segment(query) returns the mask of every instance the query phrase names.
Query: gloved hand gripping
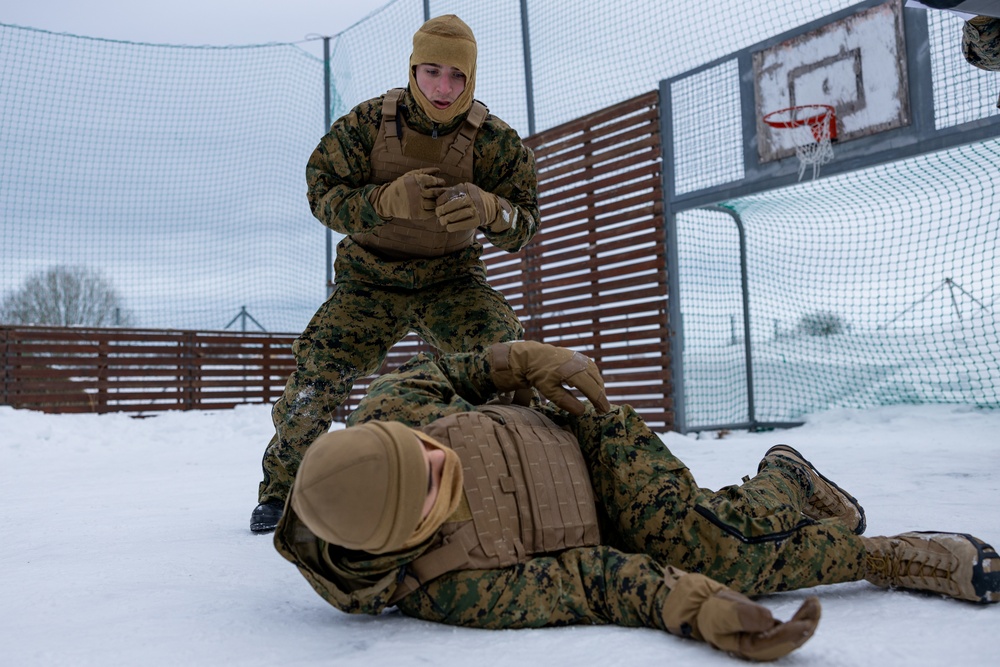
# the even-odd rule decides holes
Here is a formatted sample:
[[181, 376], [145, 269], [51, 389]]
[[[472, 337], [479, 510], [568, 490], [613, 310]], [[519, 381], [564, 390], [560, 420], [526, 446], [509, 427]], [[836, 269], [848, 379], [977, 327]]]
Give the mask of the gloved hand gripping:
[[534, 341], [515, 341], [515, 342], [495, 344], [489, 350], [492, 378], [497, 389], [502, 392], [534, 387], [545, 397], [567, 412], [579, 416], [585, 413], [585, 406], [565, 388], [563, 384], [580, 390], [590, 401], [598, 412], [605, 413], [611, 410], [604, 389], [604, 383], [596, 364], [588, 357], [579, 352]]
[[433, 217], [437, 199], [444, 190], [445, 181], [436, 175], [440, 170], [437, 168], [424, 168], [411, 171], [388, 183], [381, 185], [369, 194], [369, 200], [380, 217], [387, 220], [392, 218], [421, 219]]
[[442, 192], [438, 198], [435, 212], [441, 225], [449, 232], [466, 230], [481, 227], [496, 232], [504, 231], [516, 225], [517, 211], [507, 200], [482, 189], [472, 183], [461, 183]]

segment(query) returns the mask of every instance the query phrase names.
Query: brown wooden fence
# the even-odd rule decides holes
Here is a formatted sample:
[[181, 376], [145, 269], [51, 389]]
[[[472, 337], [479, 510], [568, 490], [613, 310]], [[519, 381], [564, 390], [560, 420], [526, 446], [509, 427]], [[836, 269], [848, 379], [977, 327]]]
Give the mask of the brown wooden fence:
[[[0, 325], [0, 354], [3, 360], [0, 404], [55, 413], [128, 411], [137, 413], [166, 410], [223, 409], [246, 403], [272, 403], [279, 397], [295, 362], [290, 348], [296, 334], [251, 333], [75, 327], [51, 327]], [[397, 367], [418, 351], [428, 350], [426, 343], [412, 336], [392, 349], [381, 372]], [[366, 378], [356, 384], [355, 394], [361, 395], [372, 378]], [[345, 405], [337, 415], [343, 420], [349, 408]]]
[[159, 410], [229, 408], [241, 403], [267, 403], [276, 400], [294, 363], [290, 348], [292, 335], [70, 327], [65, 328], [9, 326], [0, 326], [0, 347], [3, 353], [3, 379], [0, 403], [50, 412], [102, 412], [119, 411], [142, 412]]
[[[652, 92], [528, 138], [537, 160], [542, 227], [531, 244], [514, 255], [485, 246], [491, 284], [506, 295], [526, 328], [526, 338], [573, 347], [593, 356], [603, 370], [611, 402], [632, 404], [652, 426], [669, 431], [674, 425], [671, 398], [664, 233], [662, 201], [658, 94]], [[2, 404], [54, 412], [91, 412], [226, 408], [242, 403], [270, 403], [277, 399], [294, 364], [290, 349], [294, 334], [0, 326], [3, 369]], [[428, 346], [412, 335], [394, 347], [379, 374], [386, 372]], [[335, 417], [341, 420], [354, 408], [373, 378], [361, 379]]]
[[[580, 349], [595, 359], [602, 370], [612, 403], [631, 404], [650, 424], [669, 431], [674, 428], [667, 307], [667, 285], [658, 94], [651, 92], [528, 138], [527, 142], [534, 150], [538, 167], [542, 228], [520, 257], [520, 265], [507, 264], [505, 274], [493, 269], [490, 282], [511, 299], [526, 328], [525, 337]], [[489, 266], [504, 266], [496, 251], [487, 256]]]

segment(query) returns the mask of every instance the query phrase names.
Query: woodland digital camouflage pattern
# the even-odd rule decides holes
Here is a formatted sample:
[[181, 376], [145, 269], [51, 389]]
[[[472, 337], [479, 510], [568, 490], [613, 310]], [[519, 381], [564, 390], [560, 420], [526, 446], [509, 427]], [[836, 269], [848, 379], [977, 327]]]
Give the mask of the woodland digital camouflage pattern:
[[963, 31], [963, 52], [968, 62], [982, 69], [993, 71], [1000, 71], [1000, 18], [982, 17], [977, 17], [965, 23]]
[[[412, 331], [443, 352], [484, 350], [494, 343], [521, 339], [524, 331], [507, 301], [488, 285], [479, 242], [444, 257], [391, 260], [368, 251], [348, 236], [339, 243], [335, 262], [336, 288], [292, 347], [298, 363], [272, 413], [276, 431], [263, 458], [264, 479], [259, 488], [259, 501], [285, 500], [305, 448], [331, 425], [334, 410], [344, 401], [357, 378], [377, 373], [390, 347]], [[361, 104], [336, 122], [309, 159], [307, 167], [308, 198], [314, 215], [334, 231], [347, 235], [368, 231], [385, 223], [375, 212], [367, 196], [372, 191], [370, 155], [381, 123], [382, 97]], [[473, 180], [478, 186], [508, 200], [518, 211], [518, 226], [502, 232], [483, 232], [494, 246], [513, 252], [524, 246], [538, 230], [537, 188], [534, 158], [513, 130], [499, 118], [488, 115], [474, 141]], [[446, 126], [438, 126], [424, 115], [408, 91], [403, 94], [400, 110], [408, 126], [420, 132], [448, 134], [465, 121], [462, 114]]]
[[[836, 520], [808, 520], [799, 512], [811, 490], [809, 475], [790, 461], [777, 458], [768, 461], [751, 481], [714, 492], [699, 488], [688, 470], [627, 405], [600, 416], [591, 407], [579, 418], [548, 405], [539, 410], [575, 435], [587, 460], [601, 518], [602, 546], [570, 549], [508, 568], [449, 572], [395, 602], [408, 615], [451, 624], [489, 628], [516, 628], [587, 623], [664, 628], [660, 611], [669, 592], [661, 567], [667, 564], [706, 575], [749, 595], [862, 579], [865, 553], [862, 539]], [[395, 373], [377, 379], [347, 425], [374, 420], [392, 420], [416, 427], [457, 412], [471, 410], [495, 397], [486, 354], [457, 354], [435, 359], [421, 354]], [[376, 556], [327, 544], [314, 537], [288, 506], [275, 534], [276, 547], [329, 603], [346, 612], [378, 614], [388, 606], [405, 565], [427, 550], [429, 542], [408, 551]]]

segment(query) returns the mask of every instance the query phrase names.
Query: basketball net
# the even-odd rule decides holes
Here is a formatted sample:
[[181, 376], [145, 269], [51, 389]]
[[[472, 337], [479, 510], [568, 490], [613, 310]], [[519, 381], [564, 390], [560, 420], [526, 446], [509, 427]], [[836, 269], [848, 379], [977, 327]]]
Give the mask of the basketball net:
[[818, 177], [821, 166], [830, 162], [834, 157], [832, 141], [836, 139], [836, 121], [834, 107], [827, 105], [803, 105], [774, 111], [764, 116], [762, 120], [772, 128], [797, 130], [795, 152], [799, 162], [798, 180], [801, 181], [807, 167], [811, 165], [813, 180]]

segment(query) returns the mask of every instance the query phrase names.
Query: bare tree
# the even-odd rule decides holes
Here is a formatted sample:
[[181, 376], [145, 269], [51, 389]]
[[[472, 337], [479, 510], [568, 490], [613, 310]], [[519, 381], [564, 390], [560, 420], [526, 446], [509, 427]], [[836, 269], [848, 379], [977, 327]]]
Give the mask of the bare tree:
[[82, 266], [56, 266], [28, 277], [20, 289], [8, 295], [0, 306], [0, 322], [15, 324], [66, 326], [80, 325], [89, 326], [130, 326], [132, 316], [124, 309], [122, 300], [112, 286], [98, 272]]

